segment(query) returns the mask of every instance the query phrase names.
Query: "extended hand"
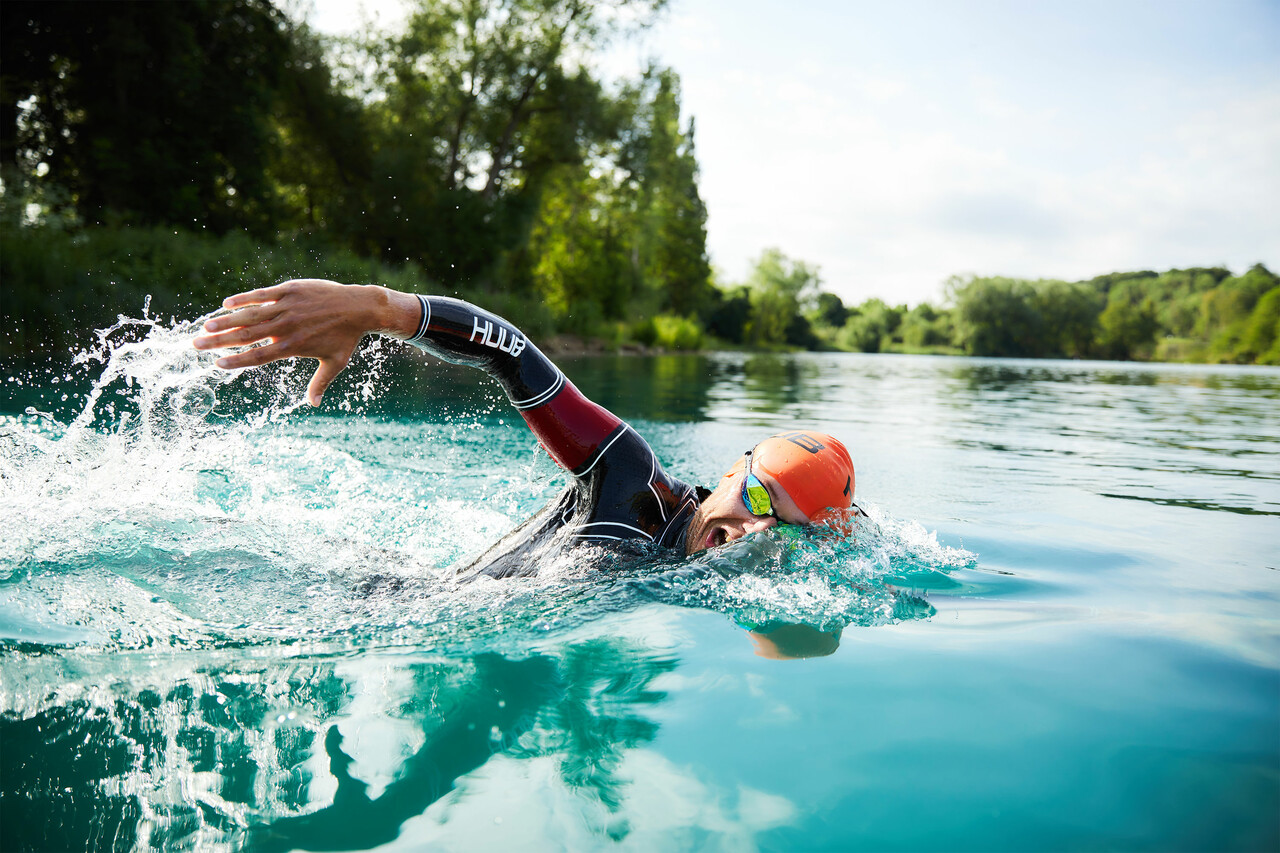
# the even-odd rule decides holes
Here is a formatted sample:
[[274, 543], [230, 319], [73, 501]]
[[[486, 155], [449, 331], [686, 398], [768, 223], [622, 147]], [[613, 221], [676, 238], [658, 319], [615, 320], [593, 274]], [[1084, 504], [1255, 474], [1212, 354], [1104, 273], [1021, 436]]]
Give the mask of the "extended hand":
[[204, 327], [206, 334], [192, 341], [196, 349], [205, 350], [250, 345], [266, 341], [264, 345], [219, 358], [216, 365], [225, 369], [252, 367], [291, 357], [316, 358], [320, 362], [307, 388], [308, 403], [318, 407], [327, 388], [348, 363], [361, 338], [372, 330], [400, 334], [406, 322], [412, 330], [416, 318], [399, 318], [400, 313], [417, 311], [416, 299], [380, 287], [343, 285], [324, 280], [304, 279], [238, 294], [225, 299], [222, 305], [234, 313], [209, 320]]

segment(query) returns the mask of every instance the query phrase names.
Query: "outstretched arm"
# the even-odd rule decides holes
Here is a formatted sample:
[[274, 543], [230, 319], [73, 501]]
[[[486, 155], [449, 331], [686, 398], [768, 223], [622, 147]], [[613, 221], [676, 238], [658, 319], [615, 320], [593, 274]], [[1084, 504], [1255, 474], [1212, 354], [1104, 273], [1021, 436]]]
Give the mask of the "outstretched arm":
[[291, 357], [316, 358], [320, 362], [308, 387], [308, 403], [318, 407], [327, 388], [347, 364], [360, 340], [368, 333], [379, 332], [406, 339], [417, 332], [421, 308], [418, 298], [377, 286], [342, 285], [324, 280], [304, 279], [238, 294], [225, 299], [222, 306], [234, 312], [208, 321], [204, 326], [206, 334], [194, 340], [195, 349], [206, 350], [249, 345], [266, 341], [264, 345], [218, 359], [217, 365], [225, 369], [252, 367]]
[[626, 427], [619, 418], [586, 398], [513, 324], [464, 301], [445, 297], [419, 297], [376, 286], [343, 285], [321, 280], [297, 280], [229, 297], [223, 304], [234, 313], [209, 320], [204, 327], [207, 334], [194, 340], [195, 348], [205, 350], [267, 342], [261, 346], [218, 359], [218, 366], [228, 369], [256, 366], [291, 357], [317, 358], [320, 362], [308, 388], [308, 402], [317, 407], [327, 387], [345, 367], [362, 337], [374, 331], [405, 340], [447, 361], [474, 366], [494, 377], [553, 459], [576, 476], [585, 474]]

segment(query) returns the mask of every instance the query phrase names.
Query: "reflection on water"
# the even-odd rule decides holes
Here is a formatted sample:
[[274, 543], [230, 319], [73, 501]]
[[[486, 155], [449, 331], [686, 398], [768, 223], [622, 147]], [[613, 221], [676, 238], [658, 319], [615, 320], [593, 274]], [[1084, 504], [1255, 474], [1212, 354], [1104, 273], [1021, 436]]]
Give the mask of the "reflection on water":
[[722, 374], [702, 355], [673, 355], [656, 358], [613, 356], [564, 360], [561, 366], [589, 399], [597, 400], [610, 399], [609, 407], [624, 419], [651, 419], [668, 422], [697, 421], [705, 410], [710, 389], [723, 379]]
[[1276, 848], [1280, 782], [1276, 777], [1276, 515], [1280, 513], [1280, 370], [814, 354], [575, 359], [564, 366], [580, 388], [634, 422], [676, 474], [709, 484], [760, 435], [799, 422], [846, 437], [858, 467], [858, 496], [872, 514], [849, 538], [773, 531], [688, 560], [674, 555], [555, 552], [538, 578], [458, 584], [451, 571], [553, 497], [564, 482], [490, 385], [466, 370], [372, 350], [341, 381], [325, 413], [296, 408], [307, 371], [288, 367], [227, 381], [193, 355], [179, 330], [163, 330], [85, 398], [104, 363], [6, 382], [0, 422], [0, 740], [0, 849], [639, 849]]
[[1110, 494], [1102, 493], [1103, 497], [1115, 498], [1126, 500], [1138, 500], [1147, 501], [1162, 506], [1171, 506], [1213, 511], [1222, 511], [1249, 515], [1280, 516], [1280, 511], [1273, 511], [1258, 509], [1247, 506], [1232, 506], [1196, 500], [1182, 500], [1170, 498], [1138, 495]]
[[[582, 360], [569, 365], [569, 376], [607, 405], [632, 413], [648, 412], [646, 396], [657, 404], [656, 420], [697, 421], [752, 426], [737, 443], [715, 446], [714, 455], [726, 460], [757, 435], [803, 423], [877, 446], [889, 432], [902, 446], [959, 448], [1004, 458], [1014, 471], [1028, 471], [1041, 482], [1067, 480], [1108, 498], [1159, 501], [1211, 511], [1272, 514], [1280, 511], [1280, 371], [1262, 368], [822, 354], [792, 356], [715, 354], [644, 359]], [[673, 395], [648, 382], [659, 375], [677, 377], [682, 389]], [[702, 476], [709, 482], [725, 462], [706, 460]], [[854, 449], [859, 467], [876, 460]]]
[[587, 396], [601, 402], [624, 418], [675, 422], [705, 420], [715, 401], [728, 400], [758, 412], [775, 415], [811, 401], [812, 386], [821, 373], [817, 364], [787, 355], [758, 354], [742, 356], [696, 354], [649, 357], [605, 357], [568, 359], [561, 366]]
[[795, 407], [812, 398], [812, 388], [819, 376], [817, 365], [807, 361], [772, 355], [757, 355], [746, 358], [742, 364], [742, 393], [755, 410], [776, 414], [793, 411]]
[[[27, 662], [25, 683], [6, 683], [0, 741], [6, 744], [0, 790], [10, 818], [19, 804], [28, 814], [59, 815], [59, 820], [5, 821], [5, 849], [77, 849], [96, 838], [104, 849], [248, 844], [249, 850], [368, 849], [396, 839], [408, 819], [425, 814], [454, 791], [459, 780], [498, 756], [520, 761], [551, 761], [559, 794], [598, 819], [593, 831], [616, 839], [627, 836], [628, 782], [618, 774], [625, 754], [652, 740], [658, 728], [651, 711], [665, 696], [656, 681], [679, 664], [673, 653], [626, 638], [596, 637], [520, 657], [484, 653], [450, 659], [352, 659], [240, 663], [232, 671], [194, 659], [194, 674], [179, 659], [167, 662], [126, 657], [116, 662], [44, 655]], [[44, 684], [62, 681], [64, 696], [44, 695]]]
[[[653, 816], [634, 806], [629, 792], [680, 774], [665, 764], [635, 757], [659, 730], [653, 711], [666, 697], [658, 682], [678, 665], [671, 649], [616, 635], [609, 626], [642, 614], [647, 638], [672, 606], [724, 614], [763, 659], [798, 660], [832, 656], [846, 627], [884, 625], [932, 616], [925, 592], [960, 587], [949, 573], [972, 566], [970, 554], [942, 546], [919, 526], [874, 511], [852, 537], [829, 531], [770, 531], [688, 560], [679, 554], [563, 548], [548, 552], [537, 578], [460, 583], [450, 570], [555, 495], [562, 483], [521, 425], [482, 384], [453, 381], [453, 368], [388, 363], [375, 348], [333, 399], [346, 417], [304, 417], [298, 403], [305, 372], [294, 364], [237, 376], [218, 371], [188, 344], [192, 323], [170, 328], [139, 320], [125, 340], [104, 343], [100, 373], [65, 419], [35, 408], [0, 420], [0, 504], [14, 529], [0, 546], [0, 738], [6, 745], [0, 788], [4, 849], [105, 848], [365, 849], [464, 827], [468, 800], [459, 790], [492, 774], [540, 773], [553, 788], [552, 815], [587, 838], [624, 839], [653, 831]], [[776, 358], [706, 369], [707, 359], [603, 360], [595, 395], [616, 388], [619, 408], [652, 400], [658, 417], [676, 422], [705, 410], [716, 383], [744, 386], [783, 405], [815, 372]], [[430, 383], [435, 396], [380, 398], [369, 389], [374, 382], [403, 390]], [[735, 817], [714, 831], [754, 832]]]
[[950, 411], [950, 440], [960, 447], [1033, 458], [1041, 476], [1054, 476], [1084, 485], [1099, 496], [1212, 511], [1272, 515], [1280, 512], [1280, 469], [1275, 452], [1280, 436], [1280, 378], [1276, 372], [1234, 368], [1082, 366], [1066, 363], [1047, 365], [968, 365], [955, 368], [941, 398]]

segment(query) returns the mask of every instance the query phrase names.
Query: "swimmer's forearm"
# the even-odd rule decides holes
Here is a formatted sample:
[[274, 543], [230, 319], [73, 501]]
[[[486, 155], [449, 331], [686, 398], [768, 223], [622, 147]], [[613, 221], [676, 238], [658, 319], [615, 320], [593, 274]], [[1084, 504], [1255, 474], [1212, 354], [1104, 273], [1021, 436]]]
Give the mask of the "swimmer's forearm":
[[380, 333], [403, 340], [410, 338], [418, 331], [421, 318], [421, 303], [418, 297], [384, 287], [372, 285], [367, 296], [369, 324], [366, 331]]

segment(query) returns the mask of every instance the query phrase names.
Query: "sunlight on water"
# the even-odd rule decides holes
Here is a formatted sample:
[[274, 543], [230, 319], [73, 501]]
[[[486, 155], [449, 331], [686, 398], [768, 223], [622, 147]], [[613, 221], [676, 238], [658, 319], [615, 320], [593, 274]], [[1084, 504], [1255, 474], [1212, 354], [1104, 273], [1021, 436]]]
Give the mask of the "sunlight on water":
[[11, 643], [103, 649], [176, 648], [273, 643], [342, 648], [435, 644], [461, 649], [516, 630], [542, 632], [654, 601], [712, 609], [750, 626], [783, 619], [824, 627], [879, 624], [931, 615], [932, 609], [910, 591], [919, 572], [942, 573], [973, 564], [968, 554], [940, 546], [920, 528], [877, 514], [852, 537], [771, 532], [690, 560], [652, 553], [625, 559], [585, 548], [550, 552], [538, 578], [460, 583], [455, 570], [559, 490], [563, 483], [517, 422], [496, 425], [468, 416], [437, 425], [358, 417], [362, 406], [378, 389], [380, 366], [392, 347], [377, 342], [363, 355], [359, 384], [336, 403], [346, 417], [304, 416], [305, 365], [285, 364], [258, 371], [224, 372], [189, 344], [207, 317], [167, 325], [144, 315], [100, 332], [97, 346], [76, 356], [79, 364], [101, 366], [82, 408], [67, 426], [36, 410], [5, 419], [0, 436], [0, 509], [12, 525], [0, 548], [0, 631]]
[[[116, 323], [76, 363], [96, 373], [80, 408], [64, 420], [35, 408], [0, 420], [0, 509], [10, 526], [0, 545], [0, 706], [14, 763], [5, 788], [31, 798], [54, 778], [69, 809], [95, 804], [87, 825], [73, 816], [37, 835], [43, 845], [80, 837], [113, 837], [112, 846], [280, 849], [378, 843], [469, 845], [505, 830], [465, 805], [491, 788], [502, 787], [506, 819], [548, 842], [571, 830], [583, 848], [612, 837], [651, 847], [682, 833], [728, 833], [741, 842], [795, 817], [787, 799], [742, 786], [737, 805], [646, 746], [657, 730], [647, 715], [676, 659], [667, 607], [721, 614], [791, 655], [831, 654], [843, 628], [926, 618], [934, 612], [916, 588], [974, 561], [918, 527], [874, 510], [849, 537], [826, 531], [772, 530], [692, 558], [649, 550], [549, 549], [535, 578], [462, 580], [460, 567], [562, 489], [565, 482], [517, 419], [500, 409], [430, 421], [362, 416], [393, 346], [376, 342], [361, 355], [358, 382], [328, 404], [341, 415], [314, 414], [304, 405], [305, 364], [228, 374], [189, 345], [204, 319], [166, 324], [145, 316]], [[438, 787], [436, 763], [417, 768], [415, 754], [473, 774]], [[511, 804], [511, 789], [541, 790], [537, 803]], [[362, 756], [349, 775], [332, 762], [348, 752]], [[383, 813], [387, 803], [405, 803], [406, 813]]]
[[573, 370], [584, 391], [631, 420], [677, 473], [712, 478], [761, 431], [799, 417], [847, 437], [857, 450], [859, 503], [870, 513], [848, 533], [780, 527], [693, 557], [651, 550], [547, 547], [535, 578], [466, 580], [468, 562], [563, 490], [566, 480], [494, 390], [463, 372], [404, 358], [405, 347], [371, 340], [317, 413], [303, 403], [308, 362], [228, 374], [189, 344], [203, 320], [167, 323], [145, 315], [104, 330], [73, 366], [2, 377], [21, 402], [0, 418], [0, 721], [5, 840], [18, 849], [766, 849], [949, 848], [958, 837], [990, 849], [1115, 847], [1140, 836], [1163, 850], [1275, 848], [1275, 557], [1275, 414], [1280, 374], [1020, 365], [862, 357], [717, 356], [603, 361]]

